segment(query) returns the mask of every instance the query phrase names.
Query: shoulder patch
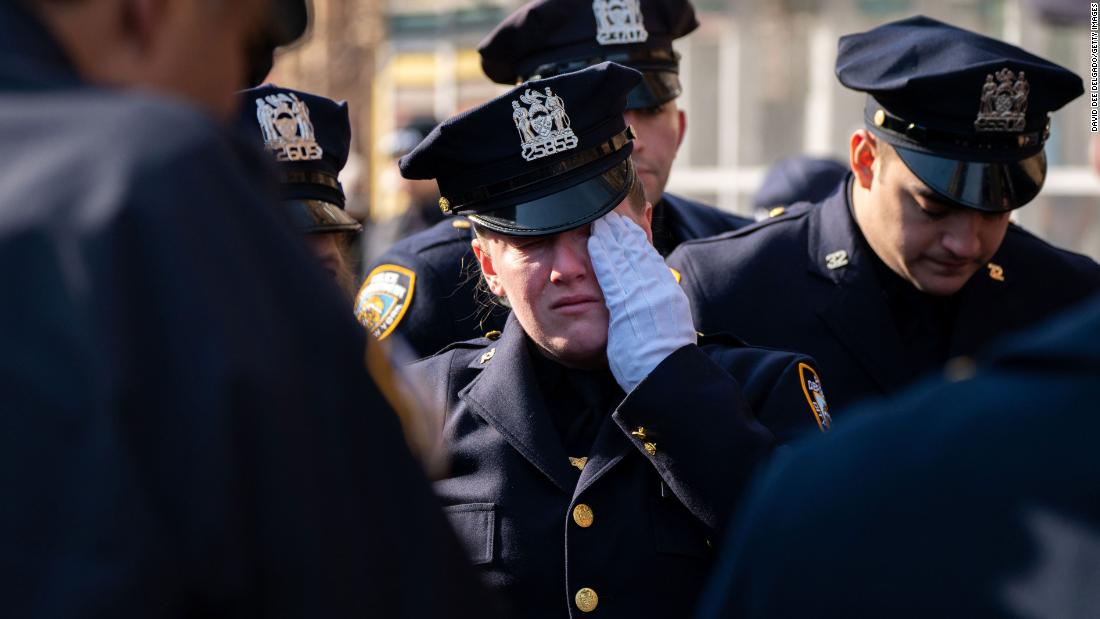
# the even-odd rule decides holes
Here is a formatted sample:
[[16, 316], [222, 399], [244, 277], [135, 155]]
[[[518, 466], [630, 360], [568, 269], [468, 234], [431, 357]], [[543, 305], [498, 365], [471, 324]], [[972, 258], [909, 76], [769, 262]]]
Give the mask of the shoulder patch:
[[798, 366], [800, 380], [803, 392], [810, 407], [819, 428], [823, 433], [831, 428], [831, 417], [828, 411], [828, 407], [823, 390], [821, 381], [816, 371], [809, 365], [800, 362]]
[[412, 270], [394, 264], [382, 264], [370, 272], [356, 296], [355, 305], [355, 313], [357, 318], [376, 339], [382, 340], [392, 333], [406, 313], [412, 301], [415, 287], [416, 275]]

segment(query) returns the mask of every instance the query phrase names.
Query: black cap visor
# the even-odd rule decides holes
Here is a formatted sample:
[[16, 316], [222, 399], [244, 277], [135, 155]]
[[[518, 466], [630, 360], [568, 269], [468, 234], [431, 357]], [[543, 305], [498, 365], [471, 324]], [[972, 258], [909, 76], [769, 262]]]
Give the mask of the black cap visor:
[[1044, 151], [1017, 161], [984, 162], [959, 160], [932, 155], [895, 145], [895, 150], [911, 171], [931, 189], [953, 203], [963, 207], [989, 212], [1006, 212], [1024, 206], [1036, 197], [1044, 183], [1047, 170], [1047, 163]]
[[502, 234], [516, 236], [544, 236], [556, 234], [576, 228], [591, 222], [616, 208], [626, 197], [636, 180], [633, 165], [626, 159], [608, 171], [558, 192], [511, 206], [495, 210], [468, 214], [468, 218], [481, 226]]
[[682, 93], [682, 86], [677, 73], [670, 71], [659, 71], [647, 70], [642, 72], [642, 81], [628, 93], [627, 110], [646, 109], [656, 107], [676, 98]]
[[339, 232], [356, 233], [362, 229], [362, 225], [335, 204], [319, 200], [300, 199], [302, 200], [286, 200], [281, 203], [295, 227], [303, 233], [316, 233]]

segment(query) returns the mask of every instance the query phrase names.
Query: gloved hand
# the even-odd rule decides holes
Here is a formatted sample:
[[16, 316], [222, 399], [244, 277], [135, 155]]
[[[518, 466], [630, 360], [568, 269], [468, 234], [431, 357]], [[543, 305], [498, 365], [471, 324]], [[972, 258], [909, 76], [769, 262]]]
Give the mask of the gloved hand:
[[688, 299], [662, 258], [649, 242], [643, 230], [631, 220], [613, 211], [594, 222], [588, 242], [589, 255], [610, 314], [607, 353], [610, 368], [617, 382], [628, 394], [668, 356], [683, 346], [697, 342]]

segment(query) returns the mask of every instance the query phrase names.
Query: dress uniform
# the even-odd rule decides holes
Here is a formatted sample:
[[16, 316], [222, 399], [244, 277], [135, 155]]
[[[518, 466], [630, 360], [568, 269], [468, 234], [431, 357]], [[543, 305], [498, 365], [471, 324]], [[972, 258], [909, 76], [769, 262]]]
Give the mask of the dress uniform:
[[[447, 121], [402, 161], [402, 173], [415, 178], [437, 178], [445, 204], [493, 236], [478, 239], [480, 252], [499, 241], [523, 256], [591, 226], [587, 249], [610, 315], [601, 325], [608, 343], [595, 354], [611, 368], [567, 366], [527, 330], [522, 302], [510, 296], [513, 309], [501, 333], [456, 344], [411, 366], [410, 372], [439, 405], [441, 435], [450, 457], [450, 474], [435, 484], [449, 517], [490, 587], [509, 601], [517, 617], [675, 617], [688, 615], [710, 564], [710, 549], [752, 468], [776, 443], [829, 426], [828, 409], [813, 360], [801, 355], [749, 347], [729, 338], [696, 338], [687, 302], [669, 270], [640, 229], [612, 210], [628, 199], [637, 179], [630, 159], [631, 135], [621, 116], [627, 95], [640, 78], [633, 70], [607, 63], [572, 73], [523, 84], [499, 98]], [[637, 260], [610, 259], [615, 247], [605, 231], [632, 231]], [[556, 292], [554, 276], [533, 297], [536, 302]], [[654, 343], [672, 338], [677, 343], [653, 355]], [[554, 327], [535, 318], [536, 332]], [[620, 278], [619, 266], [638, 270]], [[528, 269], [540, 259], [518, 259]], [[646, 323], [648, 315], [666, 318]]]
[[[834, 409], [842, 410], [861, 397], [891, 392], [955, 357], [973, 355], [997, 336], [1030, 325], [1050, 313], [1081, 300], [1100, 287], [1100, 267], [1089, 258], [1056, 248], [1011, 223], [995, 255], [954, 294], [939, 297], [921, 292], [882, 261], [855, 220], [852, 199], [854, 180], [852, 176], [820, 205], [801, 204], [755, 227], [684, 245], [670, 257], [669, 264], [680, 272], [699, 328], [707, 332], [729, 331], [757, 344], [808, 352], [822, 364]], [[1049, 132], [1049, 113], [1081, 93], [1081, 80], [1071, 72], [1003, 43], [920, 16], [841, 39], [837, 65], [841, 83], [868, 93], [866, 119], [873, 136], [892, 145], [901, 161], [944, 205], [996, 214], [1024, 205], [1036, 195], [1046, 175], [1043, 144]], [[1029, 100], [1013, 100], [1027, 85], [1003, 96], [1004, 115], [984, 113], [983, 84], [997, 72], [1007, 82], [1014, 71], [1030, 85]], [[1001, 123], [1002, 131], [978, 130], [988, 124]]]
[[[656, 108], [678, 97], [682, 90], [678, 75], [679, 56], [672, 48], [673, 40], [691, 33], [698, 26], [692, 6], [684, 0], [646, 0], [630, 3], [578, 0], [539, 0], [526, 4], [502, 22], [480, 45], [483, 69], [490, 79], [510, 86], [535, 76], [548, 77], [609, 60], [642, 71], [644, 81], [630, 94], [626, 109], [643, 111]], [[379, 304], [379, 293], [388, 281], [416, 282], [400, 289], [407, 291], [407, 297], [382, 299], [393, 310], [380, 320], [362, 319], [368, 329], [380, 337], [399, 332], [420, 355], [432, 354], [447, 344], [501, 329], [508, 312], [476, 289], [478, 277], [467, 277], [474, 257], [469, 248], [470, 233], [460, 221], [444, 222], [400, 242], [372, 263], [357, 302]], [[663, 256], [686, 240], [703, 238], [745, 226], [753, 221], [667, 192], [662, 196], [652, 196], [654, 244]], [[614, 26], [611, 21], [629, 23], [634, 25]]]
[[267, 186], [262, 159], [212, 118], [179, 101], [85, 83], [41, 22], [19, 3], [0, 2], [0, 136], [14, 155], [0, 170], [0, 275], [6, 286], [0, 309], [0, 501], [0, 594], [8, 617], [324, 616], [482, 617], [487, 605], [428, 484], [406, 448], [394, 413], [364, 369], [365, 337], [338, 294], [258, 187]]
[[1095, 457], [1100, 418], [1096, 413], [1096, 388], [1100, 381], [1100, 297], [1000, 345], [969, 374], [927, 381], [895, 397], [860, 408], [863, 419], [855, 419], [824, 440], [797, 446], [779, 456], [759, 477], [742, 510], [701, 605], [700, 618], [831, 617], [855, 618], [998, 617], [1051, 617], [1083, 619], [1095, 617], [1100, 602], [1100, 458]]

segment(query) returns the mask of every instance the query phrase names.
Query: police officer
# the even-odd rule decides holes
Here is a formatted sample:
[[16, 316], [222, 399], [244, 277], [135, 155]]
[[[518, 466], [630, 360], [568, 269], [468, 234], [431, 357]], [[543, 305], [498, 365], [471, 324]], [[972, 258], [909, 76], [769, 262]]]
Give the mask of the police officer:
[[113, 0], [0, 2], [0, 134], [9, 158], [0, 168], [0, 342], [0, 502], [0, 592], [6, 617], [483, 616], [487, 605], [426, 482], [406, 449], [394, 414], [364, 369], [365, 336], [296, 236], [258, 188], [266, 185], [260, 156], [226, 130], [253, 59], [271, 56], [255, 45], [287, 43], [302, 32], [272, 21], [282, 10], [269, 0], [128, 2]]
[[[747, 225], [753, 221], [665, 192], [672, 164], [686, 131], [686, 115], [675, 103], [682, 90], [678, 75], [680, 59], [671, 42], [692, 32], [698, 25], [692, 5], [685, 0], [641, 0], [633, 3], [583, 0], [536, 0], [523, 6], [503, 21], [480, 45], [483, 71], [495, 82], [510, 85], [535, 77], [549, 77], [609, 60], [641, 71], [644, 79], [629, 95], [625, 121], [636, 129], [633, 159], [649, 200], [654, 204], [654, 244], [663, 256], [685, 240], [710, 236]], [[475, 289], [479, 278], [471, 272], [472, 258], [468, 251], [470, 232], [466, 222], [455, 219], [401, 243], [375, 263], [360, 298], [373, 286], [377, 291], [387, 279], [416, 280], [416, 287], [404, 287], [421, 299], [405, 298], [390, 320], [365, 324], [383, 338], [396, 329], [422, 354], [429, 354], [447, 343], [501, 328], [506, 313], [491, 296]]]
[[427, 388], [442, 409], [438, 426], [451, 459], [452, 472], [435, 485], [449, 516], [490, 586], [510, 601], [516, 617], [563, 617], [595, 612], [607, 617], [680, 616], [690, 609], [710, 561], [709, 541], [716, 538], [751, 468], [777, 443], [828, 426], [828, 410], [813, 362], [805, 356], [746, 347], [735, 340], [697, 337], [685, 296], [652, 244], [651, 209], [631, 159], [632, 136], [621, 111], [641, 75], [623, 66], [606, 63], [575, 72], [522, 84], [506, 94], [446, 122], [400, 163], [404, 176], [436, 179], [448, 210], [468, 216], [476, 231], [473, 249], [490, 292], [509, 301], [512, 311], [502, 332], [456, 344], [410, 367], [415, 383]]
[[818, 202], [829, 196], [847, 176], [848, 168], [835, 160], [805, 156], [793, 156], [780, 159], [769, 167], [760, 186], [753, 195], [752, 200], [757, 220], [783, 215], [787, 206], [800, 202]]
[[323, 267], [349, 298], [355, 293], [355, 285], [350, 248], [353, 238], [363, 227], [345, 211], [346, 198], [338, 177], [347, 161], [351, 142], [351, 130], [347, 105], [320, 96], [268, 84], [241, 92], [241, 123], [247, 135], [260, 144], [277, 162], [282, 207], [294, 226], [305, 235], [307, 242]]
[[891, 400], [878, 401], [852, 414], [864, 416], [822, 440], [803, 444], [782, 455], [759, 477], [724, 551], [701, 607], [700, 618], [835, 617], [1029, 617], [1090, 618], [1100, 606], [1100, 460], [1096, 456], [1100, 419], [1096, 412], [1096, 387], [1100, 382], [1100, 297], [1000, 346], [969, 373], [922, 383]]
[[955, 357], [973, 355], [996, 336], [1022, 328], [1100, 288], [1100, 267], [1091, 259], [1053, 247], [1009, 222], [1010, 213], [1035, 198], [1046, 176], [1044, 145], [1050, 131], [1050, 113], [1082, 93], [1081, 79], [1071, 72], [1013, 46], [924, 17], [914, 17], [841, 38], [836, 71], [842, 84], [867, 94], [864, 115], [867, 126], [851, 135], [849, 180], [818, 206], [802, 204], [752, 229], [684, 245], [670, 257], [670, 265], [679, 270], [700, 330], [734, 332], [752, 343], [806, 351], [821, 362], [834, 408], [840, 410], [863, 396], [890, 392]]

